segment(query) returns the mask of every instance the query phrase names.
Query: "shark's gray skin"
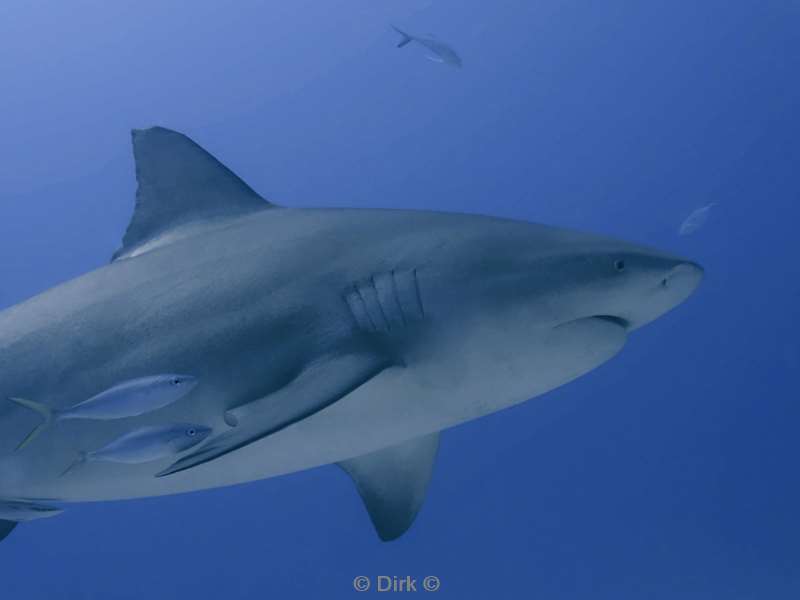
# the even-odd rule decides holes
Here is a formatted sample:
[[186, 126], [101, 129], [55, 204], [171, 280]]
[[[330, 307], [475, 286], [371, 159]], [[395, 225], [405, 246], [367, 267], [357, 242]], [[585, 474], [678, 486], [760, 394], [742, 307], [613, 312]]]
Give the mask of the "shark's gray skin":
[[446, 44], [432, 37], [425, 37], [413, 35], [401, 30], [395, 26], [391, 27], [403, 37], [397, 45], [398, 48], [402, 48], [413, 41], [421, 45], [433, 54], [427, 56], [428, 60], [445, 64], [457, 68], [462, 68], [462, 60], [455, 50]]
[[[56, 498], [62, 501], [106, 500], [171, 494], [255, 480], [337, 462], [354, 480], [382, 540], [394, 539], [408, 529], [423, 502], [442, 430], [536, 397], [603, 364], [621, 350], [629, 334], [683, 302], [698, 286], [703, 270], [692, 262], [640, 246], [590, 234], [483, 216], [397, 210], [279, 208], [269, 203], [188, 138], [165, 128], [133, 131], [138, 187], [135, 214], [114, 262], [0, 313], [0, 397], [34, 398], [58, 411], [122, 382], [170, 370], [195, 375], [200, 383], [189, 395], [157, 412], [120, 421], [65, 421], [19, 453], [14, 451], [19, 440], [37, 423], [38, 415], [8, 402], [0, 402], [0, 498]], [[79, 450], [102, 447], [135, 428], [185, 421], [211, 427], [215, 435], [180, 459], [133, 465], [91, 463], [63, 478], [58, 477]]]

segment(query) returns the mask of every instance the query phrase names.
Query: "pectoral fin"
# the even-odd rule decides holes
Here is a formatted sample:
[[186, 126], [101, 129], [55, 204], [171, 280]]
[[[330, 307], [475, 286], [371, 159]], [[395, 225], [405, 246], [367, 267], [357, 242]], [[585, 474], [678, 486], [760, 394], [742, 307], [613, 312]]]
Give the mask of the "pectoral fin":
[[18, 524], [17, 522], [13, 521], [0, 520], [0, 541], [4, 540], [14, 529]]
[[380, 538], [384, 541], [394, 540], [406, 532], [415, 519], [425, 499], [439, 445], [439, 432], [415, 439], [337, 464], [353, 479]]
[[357, 353], [323, 357], [307, 366], [297, 377], [284, 387], [269, 395], [226, 412], [225, 419], [234, 429], [213, 439], [207, 446], [179, 460], [162, 472], [158, 473], [157, 478], [183, 471], [216, 459], [273, 434], [324, 409], [350, 393], [394, 364], [385, 357], [377, 354]]

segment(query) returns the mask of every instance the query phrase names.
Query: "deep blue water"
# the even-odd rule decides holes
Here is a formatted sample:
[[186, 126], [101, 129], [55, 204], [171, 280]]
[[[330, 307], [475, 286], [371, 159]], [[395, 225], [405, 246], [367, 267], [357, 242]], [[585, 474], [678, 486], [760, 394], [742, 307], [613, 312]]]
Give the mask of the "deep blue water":
[[[427, 503], [410, 533], [394, 544], [379, 543], [349, 479], [334, 466], [187, 496], [75, 506], [58, 518], [20, 526], [0, 547], [1, 599], [351, 598], [356, 575], [437, 575], [445, 598], [767, 598], [778, 600], [800, 597], [800, 446], [798, 276], [800, 173], [800, 5], [794, 0], [674, 2], [348, 0], [340, 2], [210, 1], [44, 2], [6, 0], [0, 6], [0, 306], [6, 307], [105, 263], [118, 246], [132, 209], [135, 184], [128, 130], [157, 124], [183, 131], [207, 148], [267, 198], [281, 205], [426, 208], [484, 213], [594, 231], [660, 247], [703, 263], [707, 276], [699, 292], [674, 312], [637, 332], [620, 355], [598, 370], [546, 396], [446, 432]], [[396, 49], [390, 23], [448, 41], [464, 58], [462, 71], [428, 61], [420, 48]], [[717, 201], [707, 225], [692, 236], [677, 237], [677, 227], [693, 209]]]

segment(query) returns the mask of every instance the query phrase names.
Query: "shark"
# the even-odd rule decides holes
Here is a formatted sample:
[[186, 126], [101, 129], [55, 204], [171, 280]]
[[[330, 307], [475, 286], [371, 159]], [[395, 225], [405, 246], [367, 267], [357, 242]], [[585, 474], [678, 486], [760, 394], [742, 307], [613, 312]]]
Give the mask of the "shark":
[[[409, 529], [422, 507], [444, 430], [540, 396], [601, 366], [621, 351], [630, 335], [685, 301], [700, 284], [704, 269], [690, 260], [605, 236], [489, 216], [408, 210], [347, 208], [287, 208], [268, 201], [187, 136], [160, 126], [131, 132], [138, 184], [134, 213], [121, 246], [108, 264], [0, 312], [0, 509], [0, 539], [22, 522], [61, 511], [57, 506], [19, 499], [43, 497], [56, 504], [150, 497], [227, 486], [336, 463], [352, 479], [380, 539], [393, 541]], [[190, 391], [147, 412], [130, 410], [127, 417], [104, 420], [70, 419], [43, 431], [34, 443], [19, 449], [20, 441], [43, 421], [39, 413], [6, 398], [35, 398], [40, 413], [59, 414], [124, 382], [137, 381], [162, 373], [191, 373], [197, 382]], [[77, 454], [95, 452], [133, 432], [176, 422], [193, 424], [214, 433], [195, 446], [135, 465], [93, 460], [62, 478]]]

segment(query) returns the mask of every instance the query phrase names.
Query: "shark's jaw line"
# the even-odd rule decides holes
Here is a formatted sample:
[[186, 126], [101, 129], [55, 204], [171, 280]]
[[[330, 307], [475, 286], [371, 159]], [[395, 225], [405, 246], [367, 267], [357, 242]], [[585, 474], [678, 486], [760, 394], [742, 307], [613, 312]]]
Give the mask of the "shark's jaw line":
[[[610, 315], [593, 315], [589, 317], [584, 317], [581, 319], [596, 319], [608, 322], [616, 325], [625, 330], [629, 328], [630, 324], [627, 320], [621, 317]], [[580, 319], [574, 319], [577, 320], [582, 320]]]

